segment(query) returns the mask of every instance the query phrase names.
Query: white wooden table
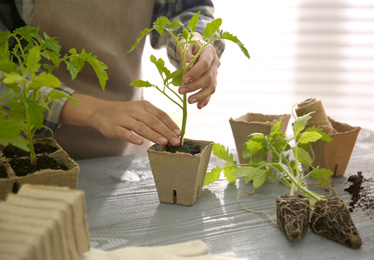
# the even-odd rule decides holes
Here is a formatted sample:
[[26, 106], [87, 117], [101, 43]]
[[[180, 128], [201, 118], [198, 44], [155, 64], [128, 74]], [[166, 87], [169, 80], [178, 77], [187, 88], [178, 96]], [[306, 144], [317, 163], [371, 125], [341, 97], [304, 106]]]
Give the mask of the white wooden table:
[[[127, 246], [150, 246], [170, 244], [198, 239], [208, 244], [208, 253], [234, 252], [240, 257], [255, 259], [374, 259], [374, 210], [369, 211], [356, 208], [351, 214], [364, 244], [360, 249], [354, 250], [320, 236], [308, 230], [300, 242], [292, 242], [264, 216], [247, 212], [239, 205], [236, 198], [239, 191], [243, 190], [252, 191], [252, 186], [239, 181], [234, 185], [228, 184], [223, 178], [214, 183], [203, 188], [203, 194], [193, 207], [164, 204], [159, 203], [146, 153], [140, 155], [83, 160], [78, 161], [81, 169], [77, 188], [85, 191], [86, 196], [88, 223], [91, 235], [91, 246], [107, 250]], [[374, 191], [374, 133], [362, 130], [360, 134], [346, 172], [344, 176], [333, 178], [332, 185], [348, 205], [351, 195], [343, 190], [350, 185], [346, 178], [362, 170], [365, 179], [372, 178], [371, 182], [367, 189]], [[289, 192], [285, 187], [280, 185], [266, 185], [251, 196], [243, 194], [240, 199], [244, 205], [254, 210], [268, 212], [275, 220], [275, 199], [277, 195], [285, 195]], [[209, 168], [221, 162], [213, 156]]]

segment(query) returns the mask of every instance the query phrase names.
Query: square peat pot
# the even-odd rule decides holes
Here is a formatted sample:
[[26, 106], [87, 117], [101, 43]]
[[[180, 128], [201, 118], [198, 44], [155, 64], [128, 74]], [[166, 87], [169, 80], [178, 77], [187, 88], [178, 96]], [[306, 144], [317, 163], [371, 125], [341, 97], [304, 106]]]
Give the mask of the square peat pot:
[[[12, 170], [14, 173], [14, 181], [16, 186], [13, 190], [17, 191], [23, 183], [55, 186], [61, 186], [68, 187], [75, 190], [77, 184], [79, 172], [79, 166], [62, 148], [54, 139], [50, 138], [43, 138], [41, 139], [36, 139], [33, 144], [41, 144], [45, 145], [49, 148], [54, 148], [52, 152], [48, 151], [40, 151], [36, 152], [38, 156], [45, 155], [54, 159], [61, 167], [61, 169], [42, 169], [32, 173], [29, 173], [23, 176], [19, 176]], [[23, 156], [24, 157], [12, 158], [6, 159], [10, 165], [13, 160], [22, 159], [29, 159], [29, 157]]]
[[[269, 135], [274, 124], [281, 120], [282, 121], [281, 128], [281, 132], [286, 132], [286, 131], [290, 117], [290, 114], [273, 115], [269, 115], [257, 113], [248, 113], [236, 119], [229, 118], [231, 119], [229, 120], [235, 142], [239, 160], [240, 164], [248, 163], [250, 159], [243, 159], [242, 152], [244, 148], [244, 144], [249, 140], [249, 135], [255, 133], [261, 133], [265, 135]], [[264, 158], [268, 161], [271, 160], [271, 156], [267, 157], [269, 158]]]
[[330, 137], [334, 140], [330, 142], [324, 142], [320, 140], [316, 142], [311, 144], [312, 151], [309, 151], [313, 159], [314, 156], [314, 160], [312, 164], [315, 167], [325, 168], [331, 170], [335, 174], [332, 176], [340, 176], [344, 174], [346, 170], [348, 164], [357, 139], [359, 133], [361, 129], [360, 127], [353, 127], [347, 124], [338, 122], [333, 120], [334, 119], [329, 118], [333, 128], [337, 130], [337, 134], [331, 134]]
[[13, 187], [15, 182], [15, 175], [9, 164], [5, 159], [1, 158], [0, 159], [0, 168], [1, 166], [0, 173], [1, 174], [0, 181], [0, 200], [4, 200], [6, 198], [7, 194], [13, 191]]
[[193, 140], [189, 140], [201, 146], [201, 152], [197, 154], [193, 155], [185, 153], [172, 153], [164, 151], [156, 144], [152, 146], [147, 150], [150, 163], [160, 203], [177, 204], [187, 206], [192, 206], [201, 195], [206, 172], [210, 158], [213, 142], [209, 141]]

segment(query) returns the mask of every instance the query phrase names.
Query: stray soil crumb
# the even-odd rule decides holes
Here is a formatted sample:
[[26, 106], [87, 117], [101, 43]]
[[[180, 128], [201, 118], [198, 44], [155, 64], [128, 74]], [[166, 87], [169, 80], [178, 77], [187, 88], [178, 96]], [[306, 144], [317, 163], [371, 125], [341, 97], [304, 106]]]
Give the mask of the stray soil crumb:
[[374, 183], [372, 178], [366, 179], [363, 177], [362, 172], [358, 171], [357, 175], [351, 175], [347, 180], [353, 183], [347, 188], [344, 190], [352, 195], [351, 200], [349, 204], [349, 211], [352, 212], [356, 208], [360, 208], [365, 211], [366, 211], [368, 215], [373, 215], [374, 211]]

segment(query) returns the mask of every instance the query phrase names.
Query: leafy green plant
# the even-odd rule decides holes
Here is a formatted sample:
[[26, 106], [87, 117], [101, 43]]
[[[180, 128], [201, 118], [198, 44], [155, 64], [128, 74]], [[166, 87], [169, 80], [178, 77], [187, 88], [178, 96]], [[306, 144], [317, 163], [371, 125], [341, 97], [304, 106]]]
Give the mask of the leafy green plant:
[[[0, 107], [0, 144], [5, 146], [11, 144], [17, 147], [30, 152], [30, 159], [32, 164], [36, 164], [36, 157], [33, 144], [33, 139], [37, 130], [43, 128], [49, 129], [43, 123], [43, 112], [49, 109], [49, 104], [56, 99], [68, 98], [77, 104], [77, 101], [57, 89], [61, 83], [52, 73], [64, 63], [72, 78], [75, 79], [77, 75], [82, 69], [86, 62], [90, 64], [96, 73], [103, 91], [108, 77], [106, 72], [107, 66], [90, 53], [85, 52], [84, 48], [79, 54], [75, 49], [70, 49], [68, 54], [60, 55], [61, 47], [58, 41], [44, 33], [43, 37], [39, 36], [39, 28], [26, 26], [17, 29], [12, 32], [0, 32], [0, 77], [1, 87], [5, 86], [6, 90], [0, 99], [3, 103]], [[9, 51], [9, 43], [11, 39], [15, 39], [16, 45]], [[47, 94], [40, 91], [43, 86], [51, 89]]]
[[[249, 54], [247, 50], [237, 37], [227, 32], [220, 31], [219, 36], [215, 37], [215, 33], [220, 27], [222, 23], [222, 19], [218, 18], [207, 24], [202, 33], [204, 40], [204, 44], [200, 41], [195, 40], [193, 32], [197, 29], [196, 28], [199, 16], [199, 11], [189, 21], [188, 28], [185, 28], [183, 24], [177, 20], [171, 21], [165, 17], [160, 17], [153, 23], [153, 27], [144, 29], [130, 50], [130, 52], [134, 50], [142, 38], [155, 29], [161, 36], [166, 31], [175, 41], [182, 54], [183, 58], [182, 57], [183, 64], [182, 69], [178, 69], [172, 72], [165, 67], [165, 63], [161, 58], [157, 59], [154, 55], [151, 55], [150, 60], [157, 68], [163, 82], [163, 86], [160, 87], [147, 81], [144, 81], [139, 79], [131, 83], [132, 86], [139, 87], [154, 87], [163, 94], [170, 100], [183, 110], [183, 114], [181, 132], [181, 145], [183, 142], [183, 138], [185, 133], [187, 118], [187, 95], [180, 96], [171, 86], [180, 86], [183, 84], [182, 79], [188, 70], [192, 65], [197, 60], [201, 53], [208, 45], [217, 40], [223, 39], [231, 41], [237, 44], [246, 57], [250, 58]], [[192, 44], [200, 44], [200, 49], [192, 58], [188, 64], [186, 54], [188, 47]], [[180, 30], [183, 32], [175, 35]], [[184, 39], [184, 43], [180, 41]]]
[[[249, 163], [243, 164], [238, 164], [233, 158], [233, 154], [221, 144], [214, 144], [212, 149], [214, 155], [222, 159], [226, 162], [223, 167], [217, 166], [207, 173], [205, 179], [204, 186], [217, 180], [223, 171], [226, 178], [230, 183], [234, 183], [238, 179], [244, 177], [245, 184], [252, 182], [254, 188], [258, 188], [268, 182], [283, 182], [290, 190], [290, 196], [295, 196], [296, 190], [300, 191], [304, 196], [309, 198], [311, 205], [326, 198], [306, 188], [308, 178], [313, 178], [322, 186], [328, 186], [331, 180], [330, 176], [334, 173], [329, 170], [312, 166], [312, 158], [308, 152], [310, 143], [320, 140], [329, 142], [333, 139], [321, 130], [314, 127], [305, 129], [307, 121], [312, 117], [309, 113], [296, 119], [293, 125], [293, 136], [288, 138], [286, 134], [280, 131], [281, 121], [277, 122], [273, 127], [270, 134], [266, 135], [259, 133], [251, 134], [249, 140], [244, 144], [243, 157], [249, 159]], [[262, 158], [271, 152], [273, 161], [269, 162]], [[303, 167], [310, 167], [311, 171], [303, 176]]]

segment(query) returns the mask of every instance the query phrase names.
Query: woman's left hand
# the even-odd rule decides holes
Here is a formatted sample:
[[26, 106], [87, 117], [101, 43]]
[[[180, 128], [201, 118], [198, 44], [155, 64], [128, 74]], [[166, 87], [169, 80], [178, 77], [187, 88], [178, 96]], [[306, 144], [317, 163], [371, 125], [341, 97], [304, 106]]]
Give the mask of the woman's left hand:
[[[217, 84], [217, 79], [218, 69], [220, 65], [220, 61], [213, 46], [209, 45], [203, 50], [197, 60], [192, 64], [183, 78], [184, 84], [179, 87], [179, 93], [182, 94], [196, 92], [187, 99], [190, 104], [197, 103], [197, 107], [200, 109], [206, 106], [208, 103], [212, 94], [215, 92]], [[187, 64], [192, 60], [191, 55], [195, 55], [200, 49], [200, 44], [193, 44], [189, 46], [186, 52], [186, 60]], [[198, 33], [195, 32], [194, 35], [195, 35], [194, 39], [201, 41], [201, 45], [205, 44], [203, 41], [203, 37]], [[182, 55], [178, 47], [177, 52], [181, 60], [181, 64], [183, 68]]]

